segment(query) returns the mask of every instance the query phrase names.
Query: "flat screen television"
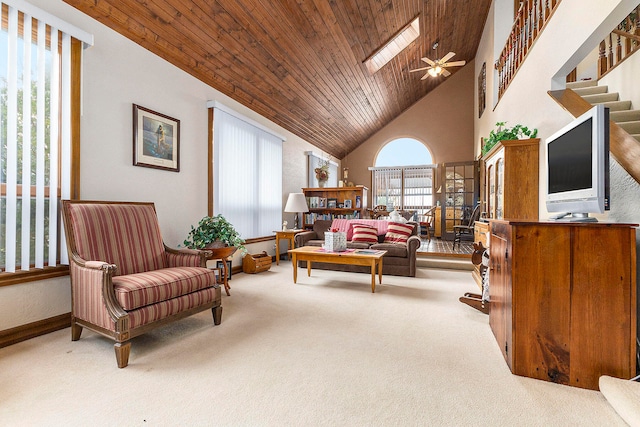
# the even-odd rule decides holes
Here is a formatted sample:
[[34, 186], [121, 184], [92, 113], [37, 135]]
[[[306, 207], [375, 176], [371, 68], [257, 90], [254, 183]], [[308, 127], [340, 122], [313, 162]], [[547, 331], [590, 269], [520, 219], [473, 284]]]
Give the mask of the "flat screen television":
[[550, 219], [569, 221], [597, 221], [588, 213], [604, 213], [609, 207], [609, 110], [602, 105], [597, 105], [546, 139], [545, 150], [547, 181], [546, 208], [548, 212], [555, 213]]

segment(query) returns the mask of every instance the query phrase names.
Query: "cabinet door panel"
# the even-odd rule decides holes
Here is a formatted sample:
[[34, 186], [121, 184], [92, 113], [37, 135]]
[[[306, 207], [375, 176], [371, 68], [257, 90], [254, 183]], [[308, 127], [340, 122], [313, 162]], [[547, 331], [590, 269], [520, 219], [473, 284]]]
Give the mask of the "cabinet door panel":
[[[597, 387], [600, 373], [623, 378], [635, 377], [635, 364], [633, 353], [628, 351], [635, 346], [635, 324], [631, 324], [635, 310], [635, 295], [629, 285], [632, 281], [633, 269], [629, 252], [636, 243], [627, 229], [593, 228], [589, 229], [576, 227], [574, 234], [573, 283], [571, 322], [571, 347], [581, 350], [571, 353], [571, 365], [572, 369], [571, 384], [591, 388]], [[620, 360], [626, 360], [626, 364], [621, 364]], [[595, 365], [600, 369], [592, 369]]]
[[513, 351], [516, 361], [513, 373], [563, 384], [569, 384], [570, 361], [569, 356], [570, 333], [571, 269], [571, 234], [569, 229], [541, 225], [513, 227], [514, 231], [512, 238], [513, 249], [511, 270], [514, 314], [513, 313], [514, 347]]

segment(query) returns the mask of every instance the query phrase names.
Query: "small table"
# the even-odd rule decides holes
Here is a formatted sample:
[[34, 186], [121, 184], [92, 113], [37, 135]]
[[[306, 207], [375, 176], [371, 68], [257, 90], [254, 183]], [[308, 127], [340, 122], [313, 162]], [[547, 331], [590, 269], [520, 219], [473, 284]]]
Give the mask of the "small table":
[[[305, 231], [302, 229], [290, 229], [292, 230], [273, 231], [276, 235], [276, 264], [279, 265], [280, 252], [280, 248], [279, 243], [281, 239], [288, 241], [288, 248], [292, 249], [295, 248], [294, 238], [296, 234]], [[287, 254], [288, 258], [290, 256]]]
[[382, 278], [383, 256], [387, 252], [383, 250], [360, 250], [341, 252], [329, 252], [317, 246], [306, 246], [294, 249], [287, 251], [292, 255], [293, 271], [293, 282], [297, 283], [297, 261], [307, 261], [307, 270], [310, 277], [312, 262], [336, 263], [338, 264], [371, 266], [371, 285], [372, 293], [375, 293], [375, 282], [376, 268], [379, 276], [379, 283], [382, 284]]
[[223, 266], [223, 273], [222, 282], [224, 286], [227, 296], [231, 295], [230, 294], [230, 287], [228, 283], [228, 266], [227, 262], [229, 257], [230, 257], [236, 252], [237, 248], [233, 246], [225, 246], [227, 247], [213, 248], [205, 248], [205, 250], [211, 252], [212, 255], [207, 259], [212, 260], [218, 259], [222, 260]]

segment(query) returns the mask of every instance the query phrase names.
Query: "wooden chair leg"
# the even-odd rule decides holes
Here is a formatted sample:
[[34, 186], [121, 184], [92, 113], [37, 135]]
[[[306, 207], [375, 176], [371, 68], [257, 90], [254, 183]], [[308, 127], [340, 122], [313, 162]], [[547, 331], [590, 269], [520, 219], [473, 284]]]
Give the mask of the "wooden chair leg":
[[75, 323], [72, 323], [71, 327], [72, 337], [72, 341], [78, 341], [80, 338], [83, 328], [83, 327]]
[[221, 323], [222, 307], [223, 306], [212, 307], [212, 313], [213, 317], [214, 325], [218, 325]]
[[130, 353], [131, 343], [128, 341], [123, 343], [117, 342], [114, 344], [114, 348], [116, 355], [117, 362], [118, 368], [124, 368], [128, 365], [128, 361]]

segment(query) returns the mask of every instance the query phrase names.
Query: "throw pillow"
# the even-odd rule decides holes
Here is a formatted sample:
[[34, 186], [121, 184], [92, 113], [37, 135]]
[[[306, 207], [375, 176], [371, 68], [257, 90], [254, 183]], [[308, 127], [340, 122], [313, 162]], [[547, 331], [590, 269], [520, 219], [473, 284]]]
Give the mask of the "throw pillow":
[[409, 224], [405, 224], [401, 223], [391, 222], [388, 226], [386, 235], [385, 236], [384, 243], [402, 243], [406, 244], [407, 240], [412, 234], [415, 225]]
[[378, 243], [377, 232], [377, 228], [364, 225], [353, 225], [353, 232], [352, 241], [355, 242], [371, 243], [372, 244]]

